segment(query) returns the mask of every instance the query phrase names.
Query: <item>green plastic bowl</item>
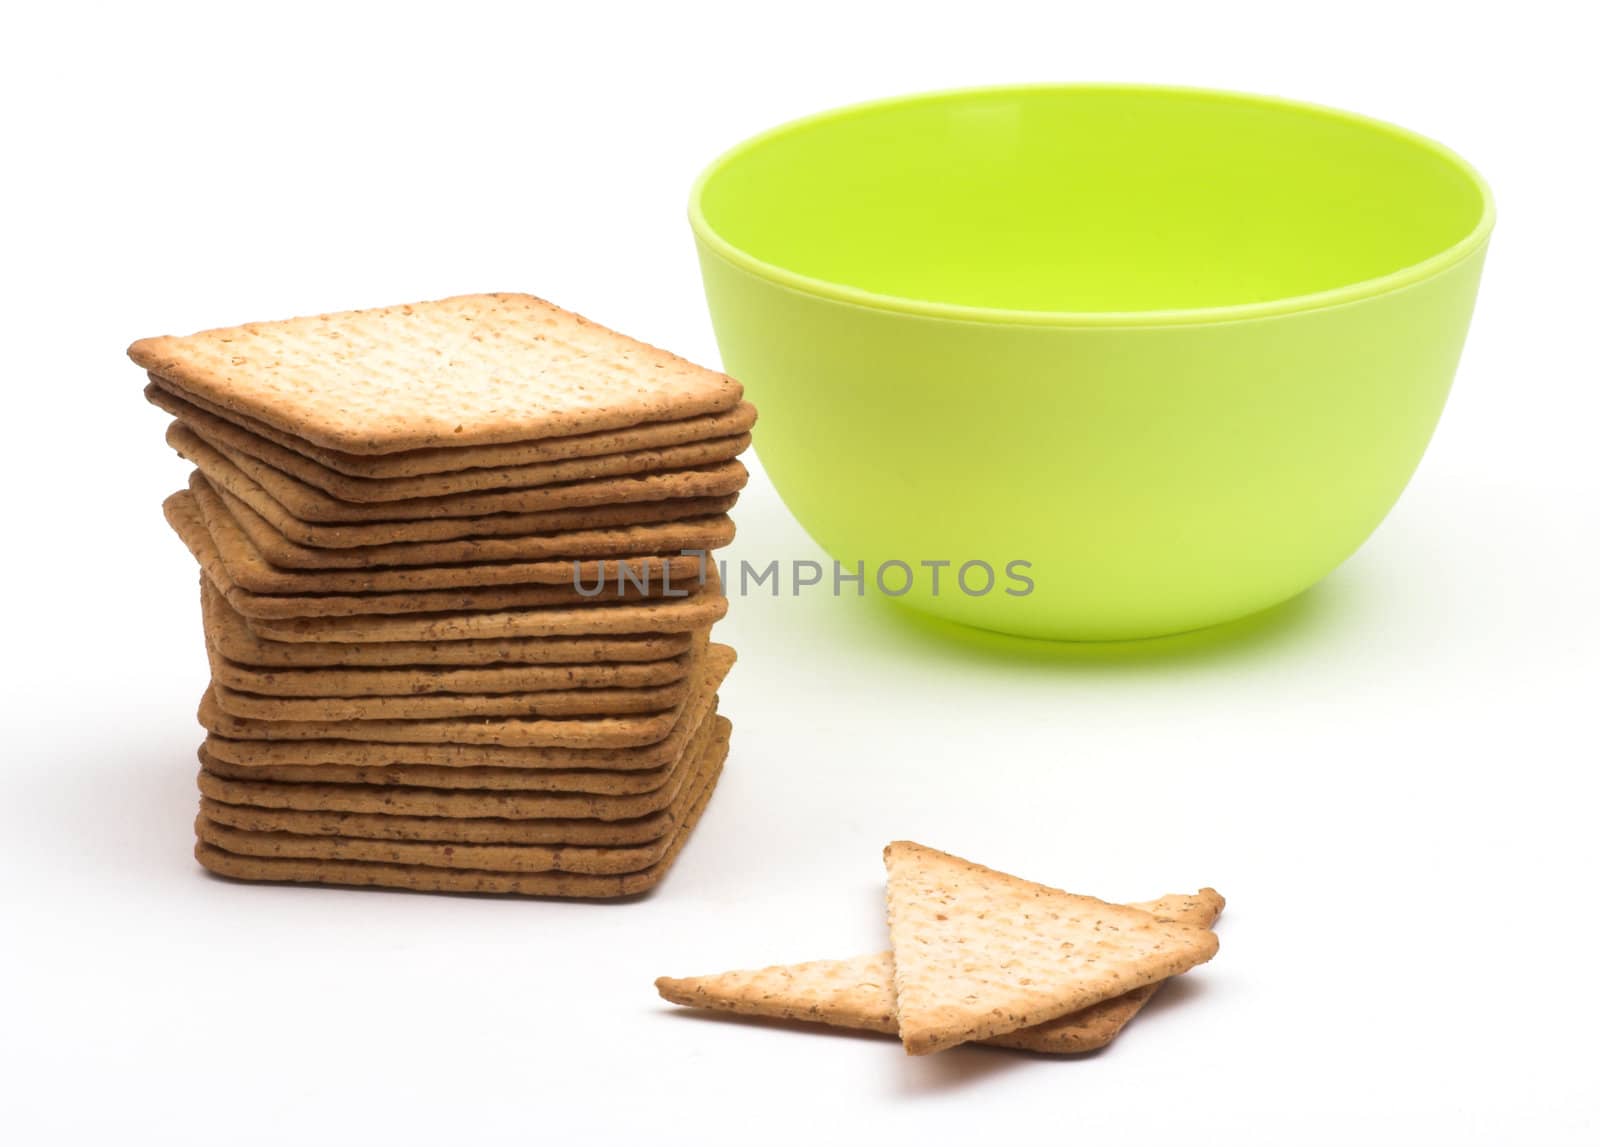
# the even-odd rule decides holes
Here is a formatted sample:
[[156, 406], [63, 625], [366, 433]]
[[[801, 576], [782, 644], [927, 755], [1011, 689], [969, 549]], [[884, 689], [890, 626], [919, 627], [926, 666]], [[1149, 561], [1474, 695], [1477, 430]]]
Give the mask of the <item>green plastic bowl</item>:
[[1150, 637], [1222, 623], [1275, 605], [1314, 585], [1361, 545], [1396, 501], [1422, 455], [1445, 401], [1471, 315], [1494, 212], [1486, 184], [1464, 161], [1440, 145], [1389, 124], [1319, 107], [1249, 95], [1144, 86], [1068, 85], [975, 90], [915, 96], [832, 111], [758, 135], [717, 159], [694, 186], [690, 215], [723, 364], [762, 410], [757, 452], [787, 505], [818, 543], [875, 591], [956, 622], [1025, 636], [1094, 640]]

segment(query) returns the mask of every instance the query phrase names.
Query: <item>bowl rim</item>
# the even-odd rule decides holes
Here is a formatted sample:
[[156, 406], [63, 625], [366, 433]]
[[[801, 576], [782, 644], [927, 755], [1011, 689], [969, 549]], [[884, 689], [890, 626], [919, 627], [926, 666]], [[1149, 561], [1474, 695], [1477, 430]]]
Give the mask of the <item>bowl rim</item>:
[[[1143, 83], [1049, 82], [961, 87], [914, 93], [844, 105], [788, 121], [745, 139], [720, 154], [703, 169], [691, 187], [688, 215], [692, 230], [702, 244], [734, 266], [794, 290], [838, 302], [909, 315], [947, 320], [1044, 326], [1093, 327], [1162, 326], [1233, 322], [1302, 313], [1356, 302], [1398, 290], [1433, 277], [1468, 259], [1486, 244], [1497, 217], [1492, 192], [1481, 174], [1456, 152], [1433, 139], [1387, 121], [1315, 103], [1262, 94], [1194, 86]], [[1321, 291], [1256, 302], [1207, 307], [1121, 311], [1052, 311], [986, 307], [886, 294], [805, 275], [758, 258], [722, 237], [705, 217], [702, 197], [710, 182], [733, 161], [773, 139], [820, 124], [884, 108], [976, 96], [1074, 91], [1159, 93], [1249, 104], [1332, 118], [1403, 141], [1439, 157], [1464, 175], [1481, 196], [1482, 208], [1474, 228], [1460, 240], [1425, 259], [1392, 272]]]

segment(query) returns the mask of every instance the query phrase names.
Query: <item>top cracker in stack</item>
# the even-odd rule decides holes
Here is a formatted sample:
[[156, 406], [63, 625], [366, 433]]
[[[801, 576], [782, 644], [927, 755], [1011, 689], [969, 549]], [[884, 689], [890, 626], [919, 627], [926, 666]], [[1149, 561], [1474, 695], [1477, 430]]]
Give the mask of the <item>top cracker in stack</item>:
[[[602, 327], [530, 295], [492, 294], [218, 329], [183, 337], [164, 336], [136, 341], [127, 353], [163, 387], [254, 429], [273, 428], [282, 443], [336, 469], [356, 457], [354, 473], [375, 477], [444, 472], [509, 461], [510, 453], [444, 455], [440, 451], [489, 446], [512, 447], [522, 462], [613, 453], [628, 448], [600, 432], [641, 431], [648, 425], [723, 415], [740, 406], [743, 389], [734, 380]], [[372, 457], [429, 450], [417, 467], [377, 471]], [[545, 440], [599, 436], [583, 448], [555, 448]]]
[[[218, 872], [254, 878], [596, 895], [636, 891], [654, 884], [693, 823], [686, 817], [649, 868], [627, 866], [644, 854], [583, 856], [596, 832], [569, 817], [547, 822], [527, 809], [568, 806], [473, 796], [467, 823], [386, 821], [401, 789], [376, 797], [372, 785], [458, 765], [460, 789], [593, 793], [597, 777], [570, 773], [623, 748], [649, 761], [658, 805], [699, 775], [702, 807], [715, 778], [715, 689], [733, 654], [705, 636], [727, 607], [708, 555], [734, 536], [728, 514], [748, 476], [739, 461], [755, 417], [738, 383], [526, 295], [481, 295], [140, 340], [128, 352], [149, 373], [148, 400], [174, 417], [167, 442], [196, 467], [188, 488], [167, 499], [167, 518], [202, 566], [213, 683], [203, 700], [201, 860]], [[240, 786], [240, 773], [278, 768], [292, 745], [296, 773]], [[498, 841], [469, 871], [460, 840]], [[509, 775], [479, 776], [490, 752]], [[559, 847], [530, 854], [517, 843], [536, 840]], [[299, 809], [289, 822], [262, 809]], [[668, 822], [631, 828], [636, 839]]]

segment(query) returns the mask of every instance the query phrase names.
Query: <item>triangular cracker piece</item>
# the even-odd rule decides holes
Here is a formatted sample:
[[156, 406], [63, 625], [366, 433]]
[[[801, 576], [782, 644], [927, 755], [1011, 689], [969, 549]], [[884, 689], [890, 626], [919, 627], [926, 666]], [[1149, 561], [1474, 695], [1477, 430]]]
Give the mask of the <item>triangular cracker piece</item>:
[[1206, 930], [1160, 920], [1146, 912], [1064, 892], [1005, 874], [911, 842], [899, 841], [886, 847], [888, 921], [895, 963], [894, 979], [900, 1036], [908, 1054], [922, 1055], [1043, 1023], [1182, 972], [1213, 957], [1217, 949], [1216, 935]]
[[[663, 998], [678, 1005], [763, 1017], [812, 1022], [893, 1035], [899, 1033], [893, 983], [894, 953], [887, 951], [845, 960], [826, 960], [679, 979], [662, 976], [655, 984]], [[1137, 1014], [1161, 986], [1157, 982], [1036, 1026], [998, 1036], [982, 1042], [1051, 1054], [1081, 1053], [1104, 1047]], [[1165, 920], [1209, 929], [1220, 913], [1225, 901], [1213, 888], [1191, 895], [1173, 895], [1132, 905]]]
[[731, 1012], [743, 1015], [822, 1023], [832, 1026], [895, 1034], [898, 1030], [893, 987], [893, 954], [886, 951], [844, 960], [821, 960], [688, 978], [659, 977], [654, 984], [663, 999], [682, 1006]]

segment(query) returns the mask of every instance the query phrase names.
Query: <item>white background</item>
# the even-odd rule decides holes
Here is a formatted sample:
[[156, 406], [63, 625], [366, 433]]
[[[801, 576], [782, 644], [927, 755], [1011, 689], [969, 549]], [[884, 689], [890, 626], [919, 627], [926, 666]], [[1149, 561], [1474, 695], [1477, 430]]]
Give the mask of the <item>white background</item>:
[[[1592, 44], [1554, 5], [1004, 4], [846, 4], [418, 6], [151, 9], [30, 6], [4, 33], [7, 603], [4, 870], [0, 1135], [16, 1143], [810, 1142], [1591, 1143], [1595, 1140], [1596, 497], [1596, 259]], [[261, 318], [486, 290], [529, 290], [703, 362], [717, 363], [683, 214], [690, 179], [717, 151], [768, 124], [859, 98], [987, 81], [1163, 80], [1289, 95], [1390, 118], [1454, 145], [1489, 177], [1501, 210], [1474, 328], [1441, 430], [1407, 495], [1364, 550], [1305, 598], [1230, 631], [1135, 647], [1053, 647], [972, 637], [854, 599], [742, 600], [720, 632], [743, 656], [723, 695], [737, 732], [725, 781], [679, 866], [654, 898], [612, 906], [235, 885], [205, 876], [190, 858], [196, 703], [205, 678], [193, 565], [158, 510], [184, 475], [122, 349], [135, 337]], [[880, 846], [906, 836], [1038, 879], [1118, 900], [1213, 884], [1229, 896], [1218, 959], [1169, 989], [1105, 1054], [1060, 1062], [967, 1047], [922, 1060], [874, 1038], [698, 1018], [658, 1002], [653, 977], [855, 953], [883, 946]], [[820, 557], [759, 474], [739, 508], [738, 558]]]

